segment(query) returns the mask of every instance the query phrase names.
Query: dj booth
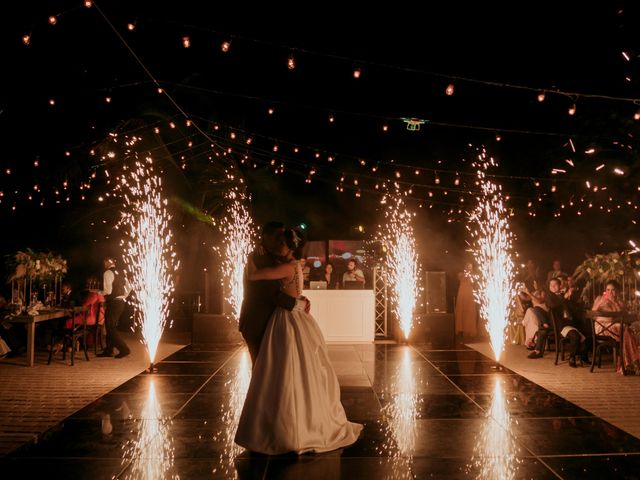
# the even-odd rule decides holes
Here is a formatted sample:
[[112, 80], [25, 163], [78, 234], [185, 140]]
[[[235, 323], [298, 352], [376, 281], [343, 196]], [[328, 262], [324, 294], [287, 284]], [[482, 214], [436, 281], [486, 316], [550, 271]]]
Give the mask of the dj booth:
[[375, 302], [373, 290], [356, 289], [352, 290], [337, 290], [309, 289], [304, 291], [303, 295], [310, 299], [311, 305], [311, 313], [318, 323], [326, 341], [334, 343], [341, 342], [356, 343], [373, 342], [375, 334]]

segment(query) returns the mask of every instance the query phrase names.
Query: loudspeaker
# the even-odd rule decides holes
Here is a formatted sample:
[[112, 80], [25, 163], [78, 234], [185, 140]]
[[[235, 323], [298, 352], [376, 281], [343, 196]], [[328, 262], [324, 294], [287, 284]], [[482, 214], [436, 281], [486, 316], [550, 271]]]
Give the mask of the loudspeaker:
[[426, 313], [447, 313], [446, 288], [446, 273], [437, 271], [435, 272], [426, 272], [425, 279], [425, 299]]
[[450, 313], [435, 313], [431, 314], [424, 314], [415, 316], [413, 327], [411, 331], [409, 341], [415, 343], [430, 344], [432, 349], [449, 349], [455, 347], [455, 336], [454, 315]]

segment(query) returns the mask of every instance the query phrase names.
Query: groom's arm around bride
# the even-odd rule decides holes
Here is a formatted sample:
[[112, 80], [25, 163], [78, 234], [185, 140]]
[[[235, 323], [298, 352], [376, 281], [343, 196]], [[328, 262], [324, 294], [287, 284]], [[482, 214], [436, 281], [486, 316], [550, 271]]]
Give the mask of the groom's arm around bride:
[[[247, 281], [247, 267], [245, 267], [244, 296], [239, 321], [239, 329], [248, 347], [253, 364], [255, 364], [267, 324], [275, 308], [279, 306], [290, 311], [294, 309], [297, 302], [302, 301], [282, 292], [280, 280], [269, 280]], [[279, 262], [277, 255], [281, 244], [284, 231], [284, 224], [277, 222], [269, 222], [263, 226], [261, 246], [250, 255], [249, 262], [253, 262], [258, 269], [277, 266]]]

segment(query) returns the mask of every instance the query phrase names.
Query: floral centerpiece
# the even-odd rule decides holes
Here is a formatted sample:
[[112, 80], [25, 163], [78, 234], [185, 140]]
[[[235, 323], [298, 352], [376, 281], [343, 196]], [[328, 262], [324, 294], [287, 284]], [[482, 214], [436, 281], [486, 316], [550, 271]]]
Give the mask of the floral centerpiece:
[[27, 299], [32, 299], [32, 288], [34, 287], [43, 289], [45, 294], [53, 289], [54, 294], [58, 293], [59, 288], [61, 288], [61, 281], [68, 270], [67, 260], [49, 251], [41, 252], [27, 249], [24, 251], [19, 251], [10, 257], [8, 263], [13, 268], [8, 280], [12, 283], [12, 303], [18, 303], [19, 299], [21, 304]]
[[589, 303], [593, 301], [593, 297], [600, 292], [596, 290], [604, 287], [605, 283], [610, 280], [616, 280], [624, 287], [622, 292], [624, 299], [631, 300], [635, 295], [635, 291], [637, 288], [637, 279], [640, 272], [640, 258], [633, 255], [634, 252], [614, 252], [605, 254], [597, 254], [586, 258], [581, 264], [576, 267], [574, 274], [575, 281], [581, 285], [584, 284], [582, 297], [585, 302]]

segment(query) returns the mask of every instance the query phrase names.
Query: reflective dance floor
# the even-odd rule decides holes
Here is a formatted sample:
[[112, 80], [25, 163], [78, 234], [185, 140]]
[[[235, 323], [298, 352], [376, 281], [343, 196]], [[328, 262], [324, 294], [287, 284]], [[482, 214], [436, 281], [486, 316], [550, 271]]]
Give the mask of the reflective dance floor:
[[158, 373], [138, 375], [61, 422], [34, 443], [26, 444], [0, 460], [1, 478], [128, 479], [197, 479], [204, 478], [275, 479], [377, 479], [430, 478], [455, 479], [640, 478], [640, 440], [507, 369], [496, 369], [494, 362], [476, 351], [462, 347], [457, 350], [430, 350], [426, 347], [391, 344], [329, 346], [331, 356], [341, 384], [342, 398], [349, 419], [365, 424], [362, 438], [351, 447], [321, 455], [264, 456], [247, 452], [233, 443], [234, 433], [250, 377], [250, 360], [244, 346], [187, 346], [158, 364]]

